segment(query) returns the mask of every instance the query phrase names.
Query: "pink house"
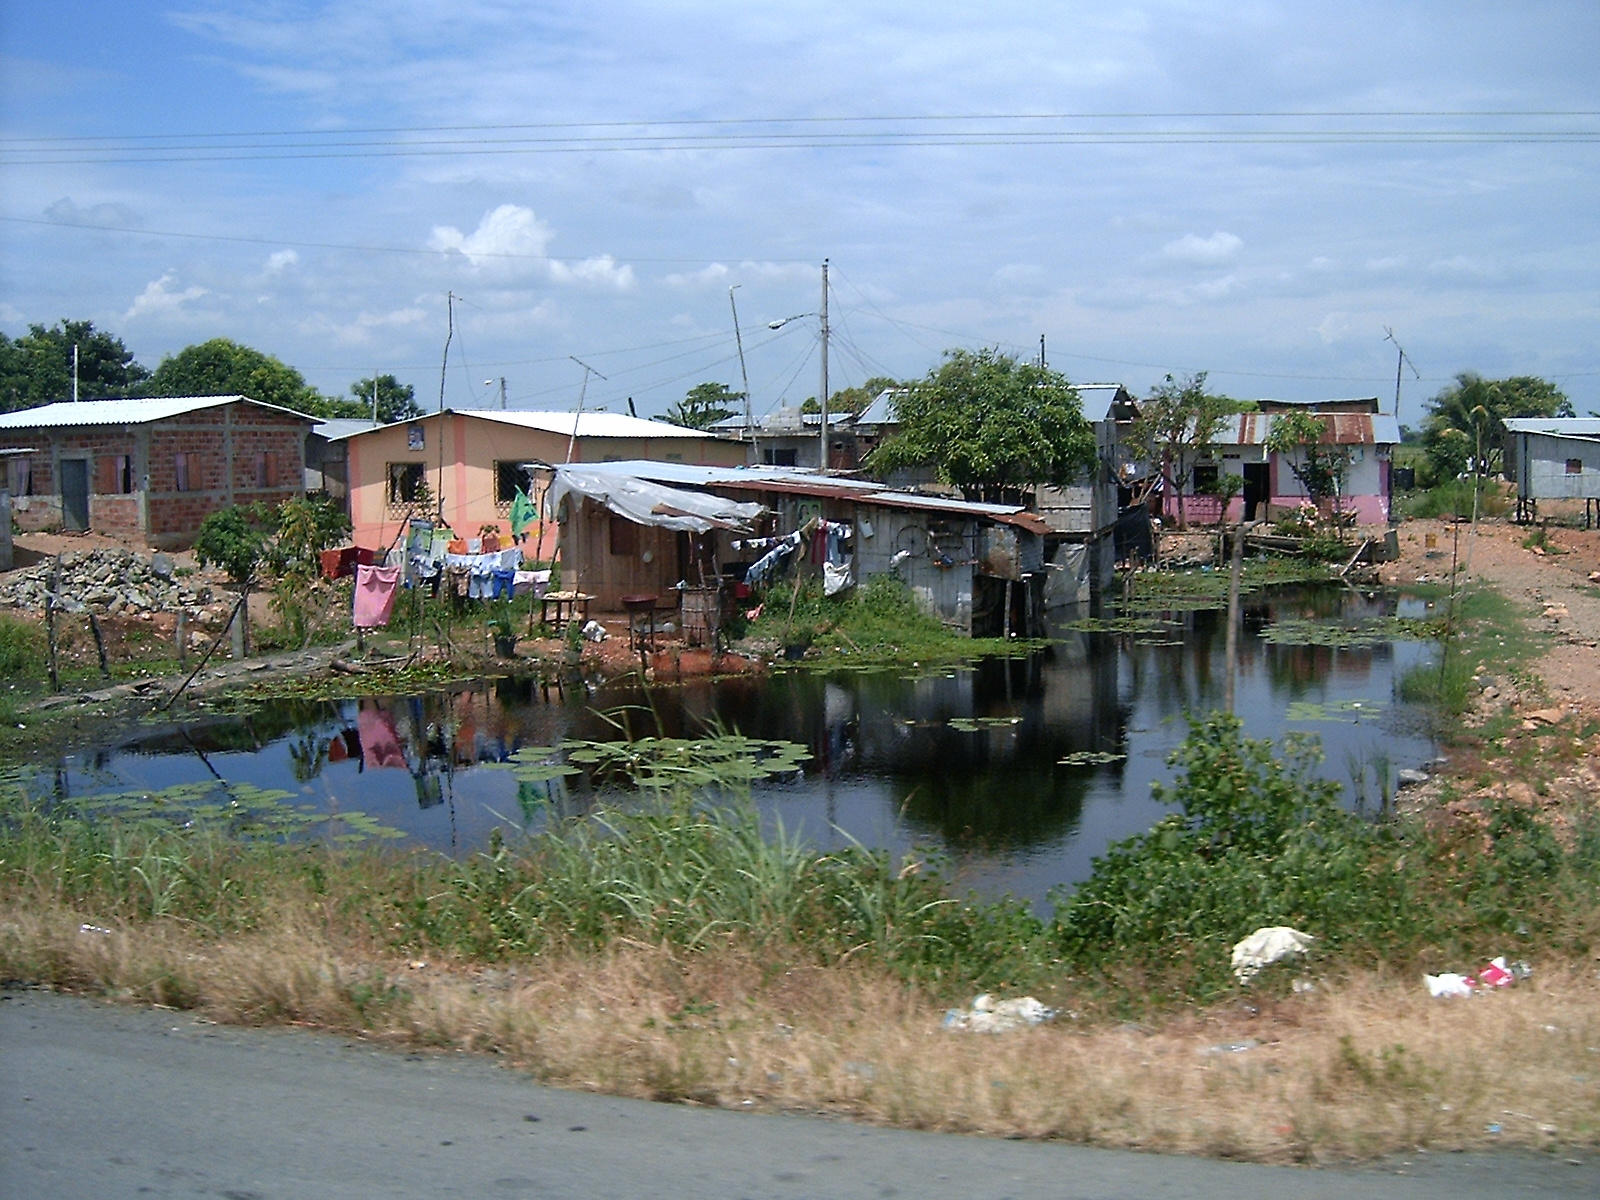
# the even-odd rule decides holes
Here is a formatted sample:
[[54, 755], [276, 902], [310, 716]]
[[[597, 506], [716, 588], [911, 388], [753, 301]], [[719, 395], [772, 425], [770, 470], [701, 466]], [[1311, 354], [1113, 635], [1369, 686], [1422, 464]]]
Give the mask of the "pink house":
[[[1271, 453], [1264, 446], [1276, 416], [1300, 411], [1322, 418], [1325, 428], [1321, 444], [1343, 446], [1349, 456], [1340, 508], [1354, 512], [1360, 523], [1383, 523], [1389, 521], [1391, 453], [1400, 438], [1397, 418], [1380, 412], [1378, 398], [1301, 402], [1258, 400], [1258, 411], [1230, 416], [1212, 445], [1199, 455], [1180, 485], [1184, 515], [1190, 524], [1215, 523], [1221, 515], [1219, 498], [1205, 493], [1222, 474], [1242, 476], [1242, 492], [1228, 505], [1227, 520], [1273, 519], [1307, 502], [1306, 492], [1290, 466], [1295, 457]], [[1164, 519], [1176, 523], [1180, 497], [1170, 494], [1164, 498]]]

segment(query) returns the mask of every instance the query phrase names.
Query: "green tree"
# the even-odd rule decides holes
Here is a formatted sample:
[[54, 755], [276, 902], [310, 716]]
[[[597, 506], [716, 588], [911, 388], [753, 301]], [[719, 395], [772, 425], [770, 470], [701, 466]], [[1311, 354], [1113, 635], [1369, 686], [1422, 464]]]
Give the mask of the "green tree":
[[1349, 447], [1330, 443], [1324, 444], [1323, 439], [1329, 432], [1330, 422], [1327, 416], [1303, 412], [1272, 414], [1264, 445], [1267, 450], [1280, 456], [1280, 460], [1303, 486], [1311, 503], [1318, 507], [1330, 500], [1336, 504], [1343, 493], [1350, 460]]
[[221, 568], [244, 593], [246, 600], [238, 606], [242, 648], [249, 654], [248, 594], [255, 576], [267, 553], [269, 539], [275, 528], [274, 515], [260, 505], [245, 506], [235, 505], [212, 512], [201, 523], [193, 547], [196, 558], [201, 565]]
[[668, 422], [688, 428], [705, 430], [721, 420], [734, 416], [745, 398], [743, 392], [733, 392], [727, 384], [713, 382], [704, 382], [691, 388], [683, 399], [672, 406], [664, 415]]
[[118, 337], [95, 328], [91, 321], [62, 321], [49, 328], [33, 323], [26, 334], [14, 340], [0, 332], [0, 411], [14, 411], [72, 398], [73, 346], [78, 350], [79, 395], [86, 400], [129, 395], [150, 375]]
[[1504, 420], [1521, 417], [1568, 417], [1574, 415], [1570, 399], [1555, 385], [1539, 377], [1519, 376], [1492, 381], [1472, 371], [1460, 372], [1452, 383], [1430, 401], [1420, 437], [1436, 482], [1466, 474], [1470, 470], [1480, 476], [1502, 471], [1507, 434]]
[[374, 388], [377, 394], [376, 419], [384, 423], [411, 420], [425, 415], [423, 408], [416, 401], [414, 387], [409, 384], [401, 384], [392, 373], [359, 380], [349, 389], [354, 403], [363, 407], [362, 416], [372, 416]]
[[946, 351], [944, 362], [896, 398], [899, 431], [873, 451], [870, 462], [876, 471], [933, 467], [940, 481], [958, 487], [969, 499], [1000, 498], [1015, 500], [1022, 489], [1039, 484], [1066, 485], [1097, 464], [1097, 450], [1092, 427], [1082, 414], [1080, 398], [1065, 376], [991, 349]]
[[1210, 393], [1205, 390], [1206, 372], [1178, 379], [1170, 374], [1139, 403], [1139, 412], [1128, 431], [1126, 441], [1132, 452], [1149, 464], [1159, 466], [1155, 481], [1162, 483], [1168, 495], [1176, 496], [1179, 528], [1187, 528], [1183, 483], [1196, 456], [1214, 443], [1229, 415], [1240, 412], [1244, 405], [1225, 396]]
[[361, 417], [369, 414], [369, 406], [324, 396], [308, 384], [300, 372], [275, 357], [225, 338], [216, 338], [187, 348], [162, 360], [141, 392], [153, 396], [195, 396], [236, 395], [321, 417]]

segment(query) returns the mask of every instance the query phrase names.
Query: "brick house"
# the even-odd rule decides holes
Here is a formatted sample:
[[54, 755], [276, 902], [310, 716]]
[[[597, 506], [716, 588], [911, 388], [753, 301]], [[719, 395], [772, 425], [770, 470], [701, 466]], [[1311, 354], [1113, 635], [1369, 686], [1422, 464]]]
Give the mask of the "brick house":
[[233, 504], [278, 503], [303, 493], [305, 445], [314, 417], [235, 395], [227, 396], [121, 399], [58, 403], [0, 415], [0, 449], [27, 449], [29, 454], [8, 456], [4, 461], [16, 525], [23, 530], [93, 531], [143, 539], [156, 548], [178, 548], [190, 544], [204, 516]]

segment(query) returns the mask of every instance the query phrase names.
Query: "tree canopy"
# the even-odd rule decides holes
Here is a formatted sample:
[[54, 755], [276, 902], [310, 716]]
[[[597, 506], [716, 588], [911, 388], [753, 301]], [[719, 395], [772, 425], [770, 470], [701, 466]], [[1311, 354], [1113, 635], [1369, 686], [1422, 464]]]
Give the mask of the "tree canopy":
[[[859, 414], [885, 390], [900, 388], [906, 386], [902, 381], [885, 376], [869, 377], [861, 386], [844, 388], [831, 394], [829, 398], [830, 414]], [[820, 411], [820, 405], [813, 398], [806, 403], [813, 408], [802, 407], [802, 411]]]
[[688, 428], [704, 430], [720, 421], [735, 416], [744, 399], [744, 393], [732, 391], [727, 383], [705, 382], [696, 385], [689, 390], [684, 399], [673, 405], [664, 415], [667, 422]]
[[377, 394], [376, 419], [384, 424], [413, 419], [426, 415], [416, 400], [414, 387], [409, 384], [401, 384], [393, 374], [384, 374], [373, 378], [361, 379], [351, 385], [350, 392], [354, 403], [363, 407], [362, 416], [372, 416], [374, 388]]
[[1187, 523], [1181, 482], [1194, 458], [1217, 439], [1227, 417], [1247, 406], [1226, 396], [1206, 392], [1206, 372], [1178, 379], [1169, 374], [1139, 405], [1139, 411], [1125, 438], [1134, 453], [1148, 463], [1159, 465], [1158, 479], [1177, 497], [1180, 528]]
[[309, 385], [299, 371], [272, 356], [225, 338], [217, 338], [188, 347], [162, 360], [141, 392], [153, 396], [197, 396], [238, 394], [262, 402], [322, 417], [362, 417], [370, 414], [370, 406], [325, 396]]
[[1264, 443], [1267, 450], [1280, 456], [1280, 460], [1303, 486], [1310, 502], [1319, 508], [1325, 501], [1338, 499], [1342, 495], [1350, 461], [1349, 447], [1333, 444], [1323, 444], [1322, 439], [1328, 432], [1329, 420], [1326, 416], [1304, 412], [1272, 414], [1270, 428]]
[[940, 481], [959, 488], [970, 498], [1017, 491], [1038, 484], [1068, 485], [1097, 463], [1097, 450], [1092, 428], [1083, 415], [1078, 395], [1064, 375], [989, 349], [947, 351], [944, 362], [895, 399], [900, 430], [872, 452], [871, 465], [881, 471], [908, 468], [934, 468]]
[[1539, 377], [1519, 376], [1492, 381], [1472, 371], [1462, 372], [1430, 401], [1420, 436], [1435, 479], [1454, 478], [1475, 467], [1477, 474], [1497, 473], [1503, 465], [1507, 433], [1505, 419], [1523, 417], [1569, 417], [1574, 415], [1570, 399], [1555, 385]]
[[79, 348], [79, 395], [84, 399], [121, 397], [136, 391], [149, 374], [117, 336], [96, 329], [91, 321], [59, 321], [50, 328], [32, 323], [27, 333], [14, 340], [0, 332], [0, 411], [14, 411], [72, 398], [72, 361], [74, 344]]

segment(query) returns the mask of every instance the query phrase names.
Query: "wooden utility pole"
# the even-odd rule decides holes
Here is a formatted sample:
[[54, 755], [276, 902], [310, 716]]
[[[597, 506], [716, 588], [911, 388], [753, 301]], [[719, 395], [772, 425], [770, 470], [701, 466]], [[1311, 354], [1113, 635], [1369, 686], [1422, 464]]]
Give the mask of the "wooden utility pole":
[[1225, 652], [1225, 709], [1231, 716], [1235, 711], [1236, 687], [1238, 669], [1240, 622], [1240, 594], [1245, 525], [1242, 518], [1234, 527], [1230, 564]]
[[828, 275], [830, 263], [825, 259], [822, 264], [822, 289], [820, 315], [820, 368], [821, 372], [819, 397], [821, 418], [819, 471], [825, 474], [829, 469], [829, 385], [828, 358], [830, 332], [828, 307], [829, 295]]

